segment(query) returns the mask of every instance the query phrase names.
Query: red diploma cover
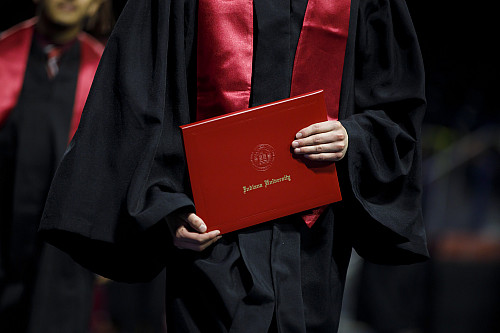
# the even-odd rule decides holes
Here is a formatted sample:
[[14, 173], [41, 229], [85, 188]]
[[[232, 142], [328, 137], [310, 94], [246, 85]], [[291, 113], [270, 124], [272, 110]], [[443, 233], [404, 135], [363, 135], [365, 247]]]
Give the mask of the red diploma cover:
[[209, 230], [218, 230], [225, 233], [292, 214], [301, 212], [341, 200], [341, 195], [334, 163], [323, 163], [313, 162], [292, 153], [291, 143], [299, 130], [312, 124], [328, 120], [323, 91], [316, 91], [310, 93], [196, 122], [181, 126], [191, 185], [197, 214], [205, 221]]

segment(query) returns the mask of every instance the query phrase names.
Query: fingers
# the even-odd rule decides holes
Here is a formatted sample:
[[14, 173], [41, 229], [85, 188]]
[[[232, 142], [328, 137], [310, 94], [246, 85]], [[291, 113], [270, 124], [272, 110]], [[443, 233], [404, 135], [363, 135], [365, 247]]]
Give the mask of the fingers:
[[188, 214], [182, 215], [180, 217], [184, 222], [176, 230], [174, 236], [174, 245], [181, 249], [188, 249], [196, 251], [202, 251], [221, 238], [219, 229], [206, 233], [207, 228], [202, 219], [192, 212]]
[[297, 133], [296, 138], [292, 143], [292, 147], [295, 154], [303, 155], [310, 160], [321, 161], [337, 161], [343, 158], [346, 152], [348, 143], [348, 136], [346, 130], [339, 121], [327, 121], [325, 122], [317, 123], [307, 127]]
[[195, 214], [193, 213], [189, 213], [187, 217], [185, 219], [192, 228], [197, 231], [201, 233], [202, 233], [206, 232], [207, 228], [205, 224], [202, 219]]
[[338, 152], [345, 149], [345, 134], [341, 132], [327, 132], [329, 133], [316, 134], [306, 138], [299, 140], [295, 140], [292, 142], [292, 146], [294, 149], [294, 153], [301, 154]]
[[187, 249], [197, 251], [202, 251], [221, 238], [220, 231], [217, 230], [206, 233], [201, 234], [196, 232], [189, 231], [185, 226], [180, 226], [177, 230], [176, 234], [174, 238], [174, 245], [181, 249]]
[[323, 133], [336, 130], [342, 128], [341, 122], [337, 121], [326, 121], [324, 122], [316, 123], [309, 126], [299, 131], [296, 136], [297, 139], [308, 137], [315, 134]]

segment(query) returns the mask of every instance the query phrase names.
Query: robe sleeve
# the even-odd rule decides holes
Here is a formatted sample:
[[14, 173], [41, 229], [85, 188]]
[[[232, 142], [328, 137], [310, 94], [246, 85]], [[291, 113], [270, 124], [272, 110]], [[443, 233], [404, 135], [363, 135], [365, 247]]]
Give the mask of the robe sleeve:
[[346, 213], [354, 248], [362, 257], [376, 263], [397, 264], [421, 261], [428, 257], [421, 205], [422, 188], [421, 179], [421, 127], [425, 109], [424, 68], [417, 39], [406, 4], [401, 0], [359, 0], [359, 10], [350, 16], [356, 38], [347, 46], [355, 52], [346, 52], [346, 61], [350, 63], [345, 69], [344, 76], [353, 74], [354, 78], [350, 86], [343, 87], [344, 109], [340, 111], [345, 115], [341, 121], [349, 135], [348, 154], [338, 165], [343, 195], [346, 206]]
[[40, 231], [45, 240], [68, 253], [79, 263], [97, 273], [115, 280], [131, 282], [150, 280], [163, 269], [170, 242], [165, 217], [179, 209], [194, 206], [191, 198], [179, 125], [190, 122], [186, 64], [188, 57], [186, 52], [191, 42], [186, 37], [184, 5], [162, 0], [129, 0], [122, 13], [108, 42], [94, 79], [77, 132], [69, 146], [53, 180], [41, 222]]

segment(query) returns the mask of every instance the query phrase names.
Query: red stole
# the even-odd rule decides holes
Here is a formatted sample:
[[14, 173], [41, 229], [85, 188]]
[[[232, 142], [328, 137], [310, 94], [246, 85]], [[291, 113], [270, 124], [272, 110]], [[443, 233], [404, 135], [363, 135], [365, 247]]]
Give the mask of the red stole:
[[81, 33], [78, 37], [80, 44], [80, 64], [76, 90], [75, 95], [75, 101], [73, 111], [73, 117], [71, 123], [69, 139], [71, 140], [78, 127], [83, 109], [93, 81], [104, 47], [96, 40], [84, 33]]
[[198, 30], [197, 51], [197, 119], [201, 120], [217, 115], [248, 108], [251, 88], [253, 46], [253, 0], [227, 1], [200, 0], [198, 7]]
[[[197, 120], [248, 108], [251, 87], [253, 46], [253, 11], [252, 0], [224, 1], [200, 0], [198, 19], [198, 50], [197, 61], [198, 69]], [[338, 119], [340, 93], [345, 51], [348, 33], [350, 10], [350, 0], [309, 0], [307, 7], [294, 61], [290, 97], [322, 88], [325, 92], [328, 119]], [[308, 214], [304, 214], [302, 219], [311, 227], [326, 207], [321, 207]]]
[[[22, 87], [34, 30], [36, 19], [31, 19], [17, 25], [3, 33], [0, 37], [0, 82], [4, 83], [0, 89], [0, 126], [2, 126], [17, 103]], [[80, 43], [81, 56], [79, 73], [75, 95], [75, 99], [68, 141], [72, 138], [77, 129], [86, 99], [88, 94], [104, 47], [98, 42], [89, 36], [83, 33], [78, 36]]]

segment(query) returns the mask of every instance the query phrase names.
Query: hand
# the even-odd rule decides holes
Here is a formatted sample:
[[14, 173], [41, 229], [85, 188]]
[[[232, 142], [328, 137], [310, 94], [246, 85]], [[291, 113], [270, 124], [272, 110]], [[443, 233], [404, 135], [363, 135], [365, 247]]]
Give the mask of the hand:
[[348, 136], [347, 132], [343, 126], [339, 121], [324, 121], [326, 122], [316, 123], [311, 125], [299, 131], [296, 135], [296, 140], [292, 141], [293, 152], [296, 154], [302, 155], [308, 159], [315, 161], [335, 162], [341, 160], [346, 154], [348, 146]]
[[167, 221], [170, 231], [173, 237], [173, 241], [175, 246], [181, 249], [188, 249], [196, 251], [202, 251], [218, 240], [222, 237], [219, 230], [215, 230], [207, 233], [207, 228], [202, 219], [193, 213], [180, 213], [173, 218], [175, 219]]

